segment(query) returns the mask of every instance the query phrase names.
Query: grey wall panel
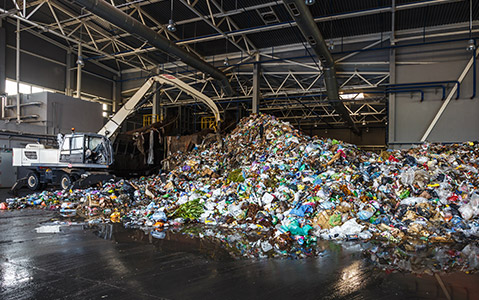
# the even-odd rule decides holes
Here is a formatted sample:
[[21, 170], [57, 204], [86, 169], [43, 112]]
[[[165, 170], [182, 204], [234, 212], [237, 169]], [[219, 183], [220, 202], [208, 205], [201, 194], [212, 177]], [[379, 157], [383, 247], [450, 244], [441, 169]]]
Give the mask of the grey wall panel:
[[[68, 133], [73, 127], [82, 132], [96, 132], [103, 126], [102, 107], [100, 103], [85, 101], [55, 93], [44, 92], [22, 96], [22, 103], [33, 102], [41, 102], [42, 105], [26, 106], [21, 109], [22, 116], [35, 114], [40, 116], [36, 122], [18, 124], [14, 121], [8, 122], [0, 122], [0, 131], [5, 131], [22, 132], [36, 134], [47, 134], [54, 135], [59, 132]], [[14, 116], [13, 110], [8, 116]]]
[[[448, 43], [401, 49], [397, 53], [397, 62], [417, 62], [417, 64], [398, 64], [397, 69], [397, 83], [457, 80], [471, 57], [471, 53], [465, 50], [467, 42]], [[427, 140], [431, 142], [459, 142], [471, 140], [479, 140], [479, 119], [476, 115], [479, 111], [479, 93], [472, 101], [470, 98], [473, 92], [473, 72], [472, 67], [461, 84], [460, 93], [460, 99], [456, 100], [456, 94], [453, 98], [429, 136]], [[396, 124], [390, 124], [390, 130], [395, 127], [395, 139], [389, 142], [399, 143], [419, 142], [443, 103], [442, 99], [442, 88], [424, 88], [425, 100], [421, 103], [419, 93], [407, 94], [396, 94]], [[444, 84], [447, 88], [446, 96], [455, 84]], [[479, 70], [476, 65], [476, 72]]]
[[[109, 71], [95, 64], [88, 60], [86, 60], [85, 63], [85, 65], [83, 69], [105, 77], [109, 79], [112, 79], [114, 75]], [[76, 61], [76, 53], [72, 53], [75, 55], [75, 63]], [[102, 63], [101, 61], [98, 63]]]
[[138, 77], [148, 76], [143, 72], [134, 72], [136, 73], [132, 73], [124, 74], [122, 76], [122, 91], [126, 91], [131, 89], [138, 88], [144, 84], [147, 79], [148, 78], [140, 78]]
[[[21, 103], [25, 104], [35, 102], [35, 105], [30, 105], [22, 106], [20, 112], [22, 116], [28, 116], [35, 115], [38, 117], [34, 120], [36, 121], [34, 125], [42, 125], [46, 124], [47, 118], [47, 100], [46, 93], [37, 93], [33, 94], [21, 94]], [[7, 118], [16, 118], [16, 106], [12, 109], [6, 109], [5, 114]], [[16, 96], [12, 96], [7, 98], [7, 103], [10, 105], [16, 105]], [[8, 123], [2, 122], [0, 120], [0, 128], [2, 129], [7, 128], [2, 125], [16, 125], [16, 120], [13, 120]], [[28, 129], [28, 125], [21, 123], [20, 126], [26, 125]], [[8, 127], [11, 129], [13, 127]], [[31, 122], [27, 123], [30, 124]], [[32, 119], [29, 120], [32, 121]]]
[[[65, 87], [65, 67], [55, 63], [36, 57], [30, 55], [25, 53], [21, 53], [20, 58], [21, 59], [20, 66], [20, 77], [21, 81], [46, 88], [63, 91]], [[14, 80], [16, 76], [15, 71], [15, 49], [7, 48], [6, 76], [11, 79]]]
[[[328, 129], [327, 132], [323, 129], [319, 130], [313, 130], [311, 134], [326, 138], [338, 139], [346, 142], [361, 146], [362, 145], [385, 145], [385, 128], [369, 128], [367, 133], [363, 127], [362, 131], [362, 135], [359, 136], [354, 134], [348, 129]], [[304, 132], [309, 135], [309, 131]]]
[[16, 180], [16, 168], [12, 166], [12, 162], [13, 158], [12, 153], [13, 152], [9, 151], [0, 150], [0, 188], [5, 188], [13, 186]]
[[[66, 51], [40, 38], [25, 31], [21, 31], [20, 37], [21, 41], [21, 49], [40, 55], [47, 58], [61, 62], [64, 62], [65, 60]], [[7, 44], [12, 46], [16, 46], [16, 28], [12, 24], [6, 23], [7, 37]]]
[[11, 79], [15, 79], [15, 58], [16, 60], [15, 54], [15, 50], [8, 48], [6, 48], [6, 58], [5, 69], [6, 77]]
[[48, 93], [48, 126], [50, 134], [55, 134], [59, 132], [65, 133], [69, 132], [73, 126], [78, 132], [97, 132], [103, 125], [102, 109], [101, 104], [94, 102], [80, 100], [60, 94], [52, 93]]
[[8, 123], [3, 122], [0, 122], [0, 130], [3, 131], [22, 132], [36, 134], [48, 134], [47, 130], [45, 126], [32, 124], [27, 123], [17, 124], [13, 121]]
[[[113, 86], [112, 82], [101, 78], [97, 76], [92, 75], [82, 71], [82, 82], [81, 86], [82, 88], [82, 92], [98, 96], [109, 99], [112, 99], [112, 90]], [[72, 76], [72, 80], [75, 91], [76, 89], [76, 70]]]

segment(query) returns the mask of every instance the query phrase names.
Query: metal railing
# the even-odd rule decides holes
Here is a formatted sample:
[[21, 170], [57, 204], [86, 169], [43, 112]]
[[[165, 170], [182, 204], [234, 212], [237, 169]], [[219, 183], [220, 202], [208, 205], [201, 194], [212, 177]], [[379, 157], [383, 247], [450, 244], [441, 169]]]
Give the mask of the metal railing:
[[148, 115], [143, 115], [143, 127], [148, 126], [154, 123], [156, 123], [160, 121], [160, 115], [156, 114], [146, 114]]
[[216, 129], [216, 121], [214, 116], [210, 116], [208, 117], [202, 117], [201, 120], [201, 129], [205, 129], [209, 128]]

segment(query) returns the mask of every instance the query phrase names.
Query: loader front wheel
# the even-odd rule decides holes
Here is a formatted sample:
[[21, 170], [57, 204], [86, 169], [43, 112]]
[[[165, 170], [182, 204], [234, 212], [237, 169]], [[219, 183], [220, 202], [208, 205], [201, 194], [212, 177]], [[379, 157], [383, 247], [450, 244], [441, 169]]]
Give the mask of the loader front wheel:
[[35, 172], [30, 172], [27, 177], [27, 185], [30, 190], [34, 191], [39, 189], [40, 185], [39, 175]]

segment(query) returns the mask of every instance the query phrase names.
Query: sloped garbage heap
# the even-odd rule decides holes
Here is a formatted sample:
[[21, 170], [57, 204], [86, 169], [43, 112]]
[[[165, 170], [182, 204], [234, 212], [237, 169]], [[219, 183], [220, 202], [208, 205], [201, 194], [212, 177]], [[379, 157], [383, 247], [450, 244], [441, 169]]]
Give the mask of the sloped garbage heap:
[[[45, 192], [25, 198], [6, 200], [9, 208], [39, 205], [59, 210], [65, 214], [76, 214], [86, 217], [92, 222], [122, 222], [125, 226], [144, 228], [160, 239], [165, 228], [185, 228], [185, 233], [216, 240], [238, 257], [274, 257], [278, 256], [307, 257], [322, 252], [315, 245], [317, 240], [366, 240], [372, 245], [364, 251], [382, 266], [385, 247], [392, 251], [388, 257], [388, 267], [415, 271], [414, 265], [402, 262], [415, 252], [426, 249], [432, 255], [441, 254], [441, 259], [431, 265], [440, 270], [457, 268], [470, 271], [479, 269], [477, 236], [479, 237], [478, 146], [472, 143], [456, 145], [437, 145], [427, 144], [405, 151], [385, 151], [379, 155], [360, 150], [356, 146], [339, 141], [306, 136], [290, 125], [269, 115], [259, 114], [242, 119], [234, 131], [221, 142], [197, 146], [191, 153], [175, 153], [167, 159], [175, 168], [167, 174], [127, 181], [109, 182], [99, 189], [76, 190], [71, 192]], [[191, 223], [198, 224], [193, 231]]]

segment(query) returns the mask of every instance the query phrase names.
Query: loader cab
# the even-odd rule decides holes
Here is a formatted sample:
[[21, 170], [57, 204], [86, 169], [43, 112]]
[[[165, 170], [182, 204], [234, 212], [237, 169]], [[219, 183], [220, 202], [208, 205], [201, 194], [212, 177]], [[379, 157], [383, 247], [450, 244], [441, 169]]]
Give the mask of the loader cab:
[[113, 163], [112, 147], [109, 139], [102, 135], [89, 133], [73, 133], [64, 135], [60, 142], [60, 155], [59, 160], [60, 162], [78, 165], [79, 164], [86, 165], [99, 165], [108, 166]]

